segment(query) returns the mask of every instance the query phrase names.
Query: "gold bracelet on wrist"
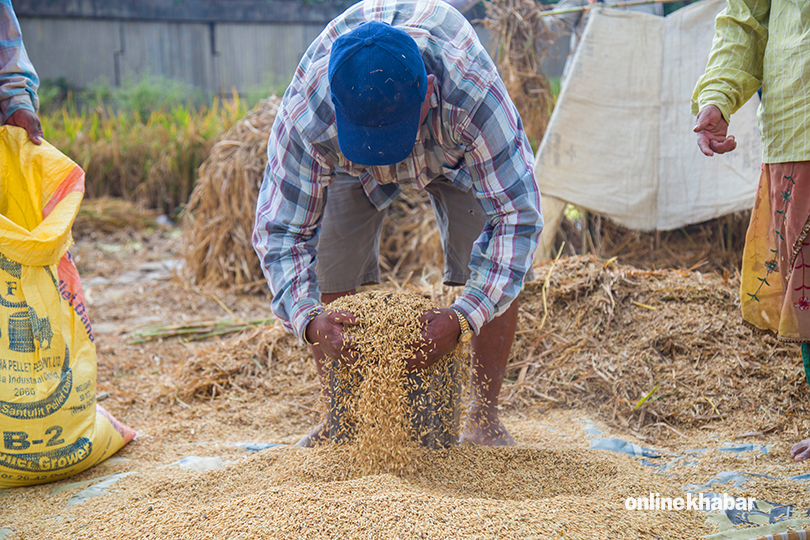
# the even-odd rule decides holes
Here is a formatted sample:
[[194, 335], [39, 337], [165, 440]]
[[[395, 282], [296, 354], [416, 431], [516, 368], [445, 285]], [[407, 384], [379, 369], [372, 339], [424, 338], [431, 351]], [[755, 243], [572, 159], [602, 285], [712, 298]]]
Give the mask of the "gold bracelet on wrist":
[[473, 336], [473, 332], [466, 317], [458, 310], [454, 308], [451, 309], [456, 313], [459, 323], [461, 332], [459, 338], [459, 342], [464, 343], [468, 342]]

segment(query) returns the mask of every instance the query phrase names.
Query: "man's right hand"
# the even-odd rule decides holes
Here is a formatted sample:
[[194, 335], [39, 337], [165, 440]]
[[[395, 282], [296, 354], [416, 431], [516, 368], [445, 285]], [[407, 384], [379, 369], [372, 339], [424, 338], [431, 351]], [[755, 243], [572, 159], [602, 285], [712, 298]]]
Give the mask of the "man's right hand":
[[323, 353], [333, 359], [338, 359], [345, 363], [350, 364], [354, 363], [359, 357], [358, 351], [352, 347], [351, 340], [344, 336], [344, 327], [349, 326], [354, 326], [358, 324], [356, 315], [348, 311], [327, 310], [317, 315], [307, 326], [305, 331], [307, 341], [320, 348]]
[[727, 135], [728, 125], [720, 110], [716, 105], [710, 104], [703, 108], [698, 114], [696, 120], [696, 124], [693, 131], [697, 133], [699, 149], [707, 156], [712, 156], [716, 153], [721, 154], [734, 150], [736, 147], [736, 141], [733, 135]]

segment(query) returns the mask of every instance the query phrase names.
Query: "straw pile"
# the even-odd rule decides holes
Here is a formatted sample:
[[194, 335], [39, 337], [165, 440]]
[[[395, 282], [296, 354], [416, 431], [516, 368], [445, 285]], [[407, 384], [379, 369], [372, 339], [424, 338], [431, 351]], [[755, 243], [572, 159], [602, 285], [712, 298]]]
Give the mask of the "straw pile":
[[581, 219], [574, 221], [564, 218], [554, 241], [554, 254], [563, 246], [563, 253], [573, 255], [591, 253], [605, 259], [617, 257], [620, 263], [646, 269], [667, 268], [700, 269], [704, 272], [718, 270], [735, 274], [739, 269], [745, 242], [745, 237], [750, 217], [750, 211], [743, 211], [698, 224], [694, 224], [670, 231], [646, 232], [628, 229], [599, 214], [583, 213]]
[[199, 177], [182, 218], [183, 235], [186, 246], [185, 259], [192, 278], [198, 285], [212, 287], [236, 286], [249, 290], [259, 289], [263, 281], [258, 259], [253, 249], [251, 239], [255, 216], [255, 207], [265, 167], [268, 137], [281, 100], [274, 96], [262, 101], [223, 136], [199, 170]]
[[[337, 379], [332, 388], [331, 419], [336, 428], [332, 434], [333, 439], [351, 442], [352, 455], [362, 468], [370, 472], [385, 471], [401, 471], [409, 466], [418, 441], [431, 437], [430, 430], [439, 430], [449, 434], [448, 440], [457, 441], [458, 433], [457, 399], [452, 399], [460, 394], [460, 375], [455, 368], [461, 361], [460, 346], [428, 368], [418, 370], [418, 377], [408, 376], [409, 364], [415, 356], [414, 347], [422, 342], [425, 324], [419, 319], [423, 313], [437, 306], [415, 293], [369, 291], [340, 298], [329, 305], [330, 309], [351, 312], [358, 316], [358, 325], [348, 327], [345, 336], [360, 357], [350, 365], [334, 359], [328, 369]], [[429, 421], [435, 412], [437, 417], [435, 424]]]
[[554, 105], [554, 96], [548, 79], [542, 71], [542, 61], [550, 55], [549, 51], [558, 36], [556, 31], [546, 26], [537, 16], [543, 4], [534, 0], [488, 0], [486, 4], [486, 18], [484, 22], [497, 38], [498, 48], [494, 57], [508, 93], [520, 114], [525, 131], [532, 145], [536, 148], [542, 139]]
[[756, 429], [769, 430], [782, 429], [797, 418], [806, 418], [807, 387], [796, 347], [778, 342], [774, 338], [754, 335], [740, 320], [737, 285], [715, 275], [668, 270], [646, 271], [590, 257], [571, 257], [537, 268], [538, 275], [547, 279], [528, 284], [522, 298], [522, 318], [507, 377], [515, 382], [505, 389], [506, 402], [517, 403], [540, 400], [559, 405], [596, 408], [603, 417], [625, 428], [655, 432], [679, 426], [700, 426], [718, 420], [742, 421]]
[[157, 219], [160, 211], [154, 210], [144, 210], [134, 203], [123, 199], [108, 197], [88, 198], [83, 199], [73, 226], [74, 237], [78, 238], [93, 233], [112, 233], [123, 229], [134, 230], [141, 230], [158, 226]]
[[401, 185], [403, 192], [390, 208], [384, 224], [380, 242], [380, 268], [386, 278], [403, 286], [411, 280], [423, 282], [433, 281], [440, 282], [444, 273], [442, 249], [439, 232], [428, 195], [425, 191]]
[[237, 388], [246, 392], [288, 395], [288, 397], [311, 394], [304, 408], [312, 406], [320, 387], [314, 364], [309, 350], [300, 346], [294, 336], [286, 333], [279, 323], [272, 326], [264, 326], [245, 332], [230, 339], [205, 346], [178, 367], [174, 375], [174, 383], [167, 387], [157, 399], [166, 402], [174, 402], [176, 397], [183, 401], [211, 399]]

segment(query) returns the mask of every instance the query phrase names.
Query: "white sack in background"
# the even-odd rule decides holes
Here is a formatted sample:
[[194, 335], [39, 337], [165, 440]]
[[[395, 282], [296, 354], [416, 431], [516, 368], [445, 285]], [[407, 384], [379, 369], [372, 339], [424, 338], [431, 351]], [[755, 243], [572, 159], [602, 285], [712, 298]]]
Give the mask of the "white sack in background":
[[690, 110], [690, 98], [697, 79], [703, 74], [714, 34], [714, 18], [726, 4], [726, 0], [703, 0], [664, 17], [613, 9], [594, 9], [590, 16], [550, 122], [537, 154], [535, 170], [542, 193], [606, 215], [627, 228], [646, 230], [670, 230], [752, 207], [761, 161], [760, 135], [756, 122], [756, 110], [759, 100], [755, 97], [733, 116], [729, 132], [735, 135], [738, 145], [734, 152], [709, 158], [700, 153], [692, 130], [696, 121]]

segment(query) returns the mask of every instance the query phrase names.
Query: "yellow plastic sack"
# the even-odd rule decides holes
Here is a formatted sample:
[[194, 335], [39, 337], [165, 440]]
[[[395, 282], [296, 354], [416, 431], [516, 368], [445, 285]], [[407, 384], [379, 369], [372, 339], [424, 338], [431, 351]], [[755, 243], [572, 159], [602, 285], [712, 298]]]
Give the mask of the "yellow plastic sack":
[[38, 146], [29, 141], [24, 129], [4, 125], [0, 130], [0, 430], [2, 437], [0, 452], [0, 487], [11, 487], [49, 482], [76, 474], [106, 459], [132, 439], [136, 433], [118, 422], [96, 403], [96, 349], [77, 270], [68, 251], [72, 241], [71, 228], [84, 193], [84, 172], [72, 161], [46, 142]]

